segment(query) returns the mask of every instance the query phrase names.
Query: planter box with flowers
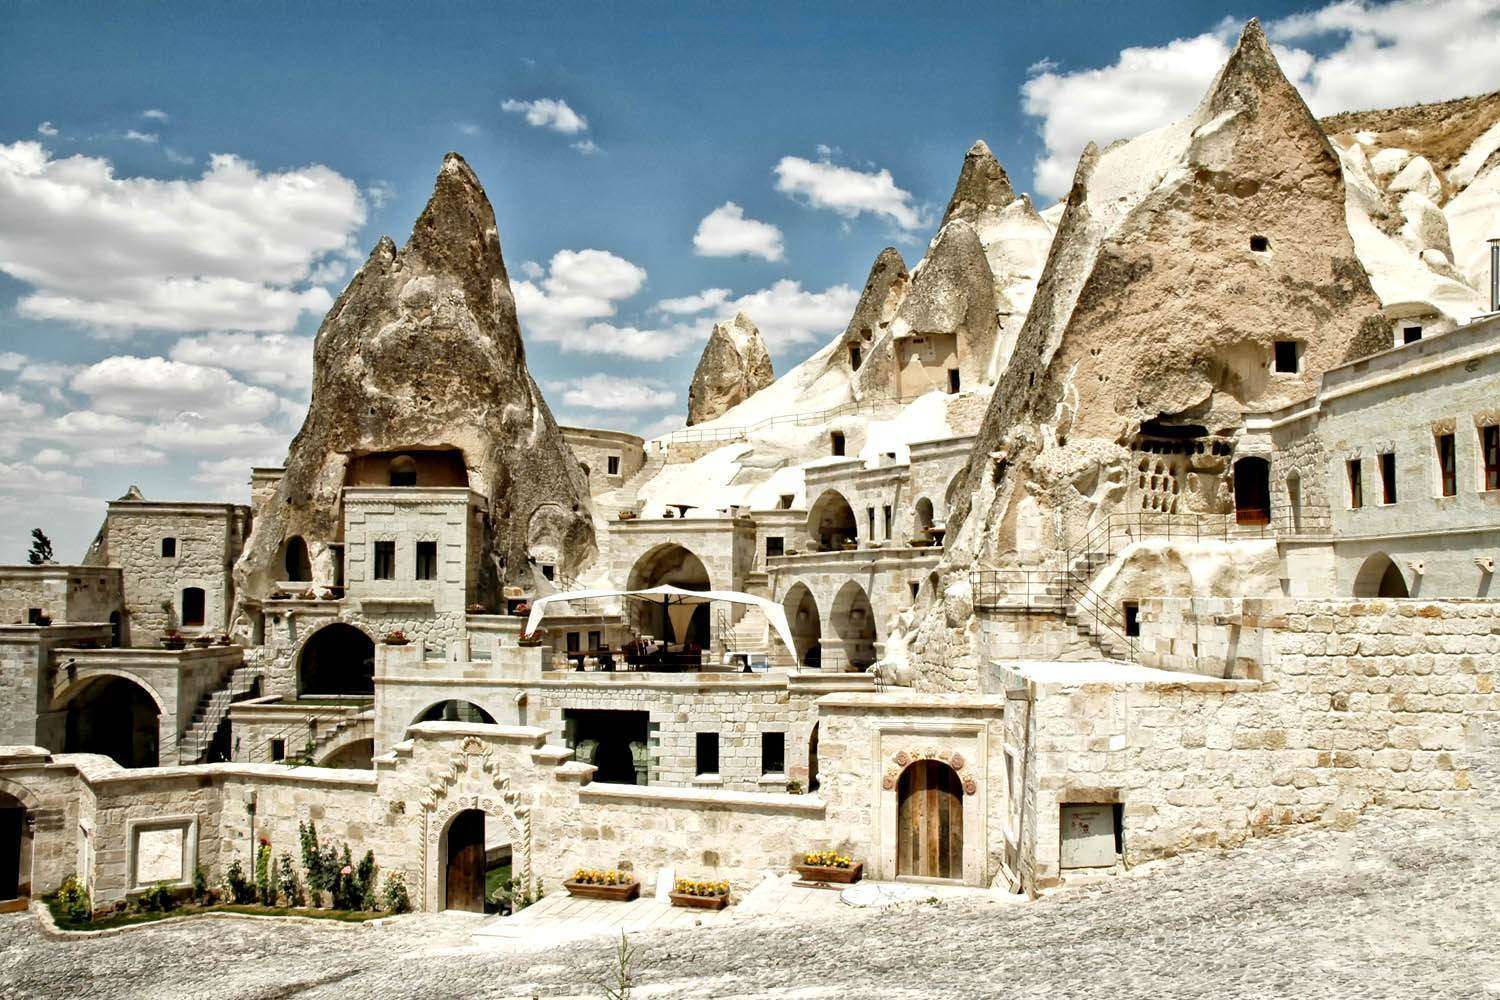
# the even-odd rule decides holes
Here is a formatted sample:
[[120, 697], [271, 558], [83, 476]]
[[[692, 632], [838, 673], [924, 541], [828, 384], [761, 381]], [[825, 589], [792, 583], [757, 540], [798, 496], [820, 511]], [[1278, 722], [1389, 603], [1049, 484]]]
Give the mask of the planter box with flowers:
[[849, 884], [859, 881], [862, 875], [862, 863], [832, 851], [804, 853], [793, 866], [805, 882], [820, 883]]
[[518, 640], [518, 645], [522, 647], [539, 647], [543, 645], [545, 641], [545, 634], [544, 630], [539, 629], [534, 632], [521, 634]]
[[728, 881], [704, 881], [684, 879], [676, 879], [673, 890], [669, 893], [672, 905], [677, 907], [719, 910], [728, 905], [730, 888]]
[[195, 648], [206, 649], [213, 645], [214, 641], [214, 636], [210, 635], [199, 635], [190, 641]]
[[570, 880], [563, 883], [570, 895], [583, 898], [617, 901], [628, 901], [639, 897], [640, 883], [632, 873], [612, 870], [578, 869]]
[[396, 630], [385, 634], [383, 641], [386, 645], [401, 646], [407, 645], [410, 641], [403, 631]]
[[169, 630], [160, 637], [160, 642], [163, 648], [169, 650], [181, 650], [185, 648], [188, 640], [185, 636], [175, 630]]

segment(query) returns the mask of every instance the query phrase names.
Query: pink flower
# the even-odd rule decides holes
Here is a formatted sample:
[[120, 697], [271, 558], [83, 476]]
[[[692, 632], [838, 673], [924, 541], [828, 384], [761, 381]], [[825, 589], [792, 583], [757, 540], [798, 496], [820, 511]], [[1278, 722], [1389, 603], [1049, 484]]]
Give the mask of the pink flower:
[[341, 872], [342, 875], [347, 876], [352, 874], [352, 867], [345, 865], [347, 866], [342, 867]]

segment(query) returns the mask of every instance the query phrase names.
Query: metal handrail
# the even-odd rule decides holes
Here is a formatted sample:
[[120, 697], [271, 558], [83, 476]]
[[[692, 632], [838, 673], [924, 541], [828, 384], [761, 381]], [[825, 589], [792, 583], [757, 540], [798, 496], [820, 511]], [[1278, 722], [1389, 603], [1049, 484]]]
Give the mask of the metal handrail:
[[918, 395], [901, 395], [894, 394], [867, 397], [859, 400], [852, 400], [823, 410], [805, 411], [768, 417], [751, 423], [727, 428], [681, 428], [649, 442], [653, 450], [663, 451], [673, 443], [690, 443], [704, 441], [732, 441], [741, 439], [756, 431], [780, 424], [800, 425], [817, 423], [832, 417], [888, 403], [898, 403], [916, 399]]
[[[373, 707], [373, 700], [352, 703], [349, 707], [359, 710], [351, 714], [347, 712], [336, 713], [310, 714], [268, 736], [258, 744], [252, 747], [245, 760], [250, 763], [261, 762], [312, 763], [311, 759], [305, 759], [309, 747], [316, 748], [317, 738], [313, 735], [321, 724], [331, 722], [335, 725], [347, 721], [357, 721], [359, 716]], [[300, 733], [306, 738], [304, 743], [297, 748], [298, 753], [289, 753], [278, 761], [273, 761], [270, 756], [270, 747], [275, 740], [280, 739], [287, 743], [288, 736]]]

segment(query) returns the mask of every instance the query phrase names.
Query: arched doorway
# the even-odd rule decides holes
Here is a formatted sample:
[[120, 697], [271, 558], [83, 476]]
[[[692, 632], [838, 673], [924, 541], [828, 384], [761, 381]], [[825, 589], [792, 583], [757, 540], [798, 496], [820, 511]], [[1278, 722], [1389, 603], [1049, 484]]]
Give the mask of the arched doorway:
[[200, 587], [187, 587], [182, 590], [180, 601], [181, 610], [180, 617], [180, 624], [185, 628], [200, 628], [204, 626], [206, 618], [206, 598], [204, 589]]
[[486, 863], [485, 840], [485, 815], [482, 810], [468, 809], [457, 813], [452, 819], [443, 835], [441, 848], [444, 894], [441, 908], [477, 912], [484, 912]]
[[822, 551], [837, 550], [846, 542], [858, 542], [858, 524], [852, 508], [842, 494], [834, 490], [826, 490], [814, 503], [810, 509], [807, 525], [808, 535]]
[[458, 700], [447, 700], [432, 705], [413, 720], [413, 724], [434, 721], [493, 725], [496, 721], [487, 711], [471, 702]]
[[[695, 644], [700, 650], [712, 647], [709, 604], [675, 606], [669, 609], [666, 605], [639, 600], [629, 602], [629, 609], [638, 633], [677, 644]], [[640, 557], [630, 571], [626, 587], [631, 590], [641, 590], [663, 585], [672, 585], [686, 590], [703, 591], [712, 589], [708, 573], [701, 559], [685, 547], [671, 542], [650, 549]]]
[[913, 527], [912, 534], [914, 538], [921, 538], [929, 533], [934, 523], [934, 510], [932, 502], [928, 497], [921, 497], [914, 506], [913, 519]]
[[335, 749], [318, 762], [319, 766], [329, 768], [355, 769], [366, 770], [373, 768], [374, 741], [373, 737], [349, 742]]
[[1270, 494], [1270, 465], [1265, 459], [1256, 457], [1239, 458], [1233, 465], [1236, 523], [1246, 525], [1264, 525], [1269, 523], [1271, 503]]
[[285, 581], [310, 581], [312, 577], [309, 553], [304, 539], [299, 535], [295, 535], [286, 540], [284, 560]]
[[30, 865], [31, 839], [25, 806], [19, 799], [5, 792], [0, 792], [0, 903], [30, 896]]
[[300, 693], [306, 695], [368, 695], [373, 693], [374, 642], [359, 629], [344, 623], [332, 623], [318, 630], [305, 643], [299, 658], [298, 672]]
[[63, 752], [100, 754], [109, 757], [125, 768], [155, 767], [159, 764], [159, 724], [160, 708], [154, 697], [138, 682], [116, 675], [101, 675], [84, 682], [67, 701]]
[[963, 878], [963, 790], [958, 774], [944, 762], [933, 760], [920, 760], [909, 765], [901, 775], [898, 783], [897, 834], [897, 874], [932, 878], [959, 879]]
[[852, 580], [845, 583], [836, 596], [831, 611], [831, 625], [843, 647], [843, 656], [851, 669], [864, 670], [875, 662], [875, 645], [877, 638], [873, 609], [866, 593], [860, 584]]
[[1383, 553], [1377, 553], [1367, 558], [1356, 575], [1353, 587], [1353, 597], [1406, 598], [1410, 596], [1408, 586], [1399, 568], [1389, 556]]
[[796, 664], [814, 668], [821, 668], [821, 621], [815, 600], [807, 587], [799, 581], [790, 588], [783, 602], [795, 647], [792, 651]]

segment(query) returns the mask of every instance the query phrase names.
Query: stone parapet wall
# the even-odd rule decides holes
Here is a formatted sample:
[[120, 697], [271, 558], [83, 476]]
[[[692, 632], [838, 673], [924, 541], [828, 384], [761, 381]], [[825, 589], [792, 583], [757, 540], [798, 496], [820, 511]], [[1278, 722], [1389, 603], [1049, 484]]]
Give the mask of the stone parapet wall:
[[0, 566], [0, 624], [27, 624], [30, 610], [38, 609], [56, 624], [109, 622], [111, 615], [122, 611], [122, 574], [118, 568], [97, 566], [30, 565], [24, 566]]

